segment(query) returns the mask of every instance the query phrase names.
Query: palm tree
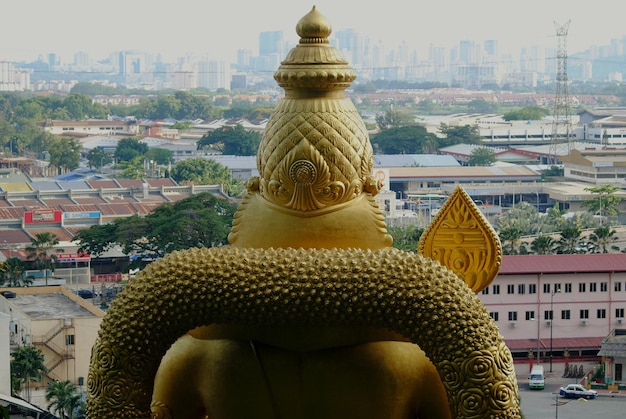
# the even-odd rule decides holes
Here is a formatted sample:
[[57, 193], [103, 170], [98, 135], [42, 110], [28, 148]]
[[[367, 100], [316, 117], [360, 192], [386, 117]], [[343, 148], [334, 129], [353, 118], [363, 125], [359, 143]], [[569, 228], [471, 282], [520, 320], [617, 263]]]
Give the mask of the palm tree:
[[11, 368], [11, 375], [17, 377], [20, 384], [26, 383], [26, 391], [27, 399], [30, 403], [31, 396], [30, 383], [40, 381], [47, 370], [44, 363], [44, 356], [40, 349], [33, 346], [22, 346], [12, 353]]
[[502, 240], [503, 253], [507, 255], [526, 254], [527, 252], [525, 243], [523, 243], [521, 239], [524, 232], [521, 228], [515, 227], [507, 227], [500, 230], [499, 235], [501, 242]]
[[74, 412], [79, 405], [81, 400], [81, 395], [76, 391], [76, 387], [68, 380], [66, 381], [59, 381], [51, 382], [48, 386], [45, 393], [45, 399], [49, 402], [48, 409], [53, 409], [59, 417], [64, 418], [68, 415], [70, 419], [74, 419]]
[[18, 258], [13, 257], [6, 260], [0, 267], [0, 285], [6, 283], [8, 287], [15, 287], [26, 286], [32, 283], [32, 278], [23, 276], [26, 270], [26, 266], [22, 260]]
[[550, 236], [544, 235], [540, 235], [535, 238], [530, 244], [531, 250], [537, 254], [551, 254], [555, 245], [555, 240]]
[[[603, 225], [596, 228], [593, 232], [589, 237], [590, 242], [595, 245], [595, 248], [602, 249], [602, 253], [608, 253], [607, 247], [613, 242], [617, 241], [618, 239], [616, 230], [611, 228], [608, 226]], [[615, 246], [612, 247], [615, 248]]]
[[25, 250], [29, 252], [28, 257], [29, 260], [33, 260], [38, 268], [44, 271], [45, 281], [46, 287], [48, 284], [48, 273], [50, 269], [53, 273], [56, 260], [56, 251], [62, 252], [62, 249], [57, 249], [56, 247], [59, 243], [59, 238], [54, 233], [45, 232], [41, 233], [38, 233], [35, 238], [31, 238], [31, 243]]
[[561, 236], [556, 245], [557, 253], [566, 254], [584, 253], [585, 252], [580, 250], [581, 240], [581, 236], [582, 232], [580, 228], [575, 225], [571, 225], [564, 228], [563, 229], [560, 234]]

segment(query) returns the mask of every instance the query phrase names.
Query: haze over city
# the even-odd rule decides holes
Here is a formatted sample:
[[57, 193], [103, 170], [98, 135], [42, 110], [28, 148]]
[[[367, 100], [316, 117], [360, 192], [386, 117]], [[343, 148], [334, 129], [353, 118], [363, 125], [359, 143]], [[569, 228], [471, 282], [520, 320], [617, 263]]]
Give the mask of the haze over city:
[[259, 1], [243, 0], [235, 2], [203, 2], [184, 0], [169, 3], [140, 0], [112, 0], [96, 5], [78, 0], [12, 2], [0, 28], [0, 61], [33, 61], [41, 54], [57, 53], [65, 63], [71, 61], [74, 53], [80, 51], [87, 52], [94, 59], [104, 58], [113, 51], [132, 49], [162, 54], [164, 60], [173, 60], [188, 53], [206, 54], [216, 58], [234, 61], [238, 48], [258, 53], [258, 37], [260, 32], [282, 30], [286, 39], [296, 43], [295, 22], [314, 6], [331, 21], [334, 30], [353, 29], [362, 35], [393, 48], [403, 42], [425, 54], [429, 44], [450, 47], [465, 39], [475, 41], [498, 40], [500, 52], [518, 54], [520, 48], [534, 45], [557, 47], [556, 27], [571, 21], [567, 37], [569, 54], [586, 50], [592, 45], [610, 44], [611, 40], [624, 38], [623, 16], [616, 9], [618, 3], [613, 0], [598, 0], [590, 7], [581, 7], [566, 0], [539, 0], [515, 1], [481, 0], [470, 2], [460, 0], [414, 3], [398, 0], [389, 0], [378, 3], [344, 3], [327, 0]]

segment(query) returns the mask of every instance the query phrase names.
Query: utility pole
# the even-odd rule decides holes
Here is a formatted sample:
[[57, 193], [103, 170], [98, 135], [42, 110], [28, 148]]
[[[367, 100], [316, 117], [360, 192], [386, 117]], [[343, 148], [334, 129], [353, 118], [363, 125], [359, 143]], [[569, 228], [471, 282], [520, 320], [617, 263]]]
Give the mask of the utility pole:
[[567, 61], [567, 37], [570, 21], [568, 20], [564, 25], [560, 26], [555, 22], [557, 38], [558, 39], [557, 58], [556, 92], [554, 101], [553, 112], [553, 118], [551, 138], [549, 153], [549, 164], [557, 164], [560, 155], [567, 155], [571, 150], [572, 127], [568, 88]]

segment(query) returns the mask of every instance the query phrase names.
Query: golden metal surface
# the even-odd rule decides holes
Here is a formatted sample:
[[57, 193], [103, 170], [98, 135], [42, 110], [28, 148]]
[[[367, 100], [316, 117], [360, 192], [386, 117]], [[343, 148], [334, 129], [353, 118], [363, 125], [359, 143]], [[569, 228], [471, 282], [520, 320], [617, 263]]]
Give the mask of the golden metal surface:
[[[442, 384], [444, 413], [426, 415], [430, 418], [517, 418], [521, 416], [512, 356], [492, 319], [471, 288], [481, 288], [499, 267], [499, 250], [488, 230], [463, 192], [454, 195], [427, 232], [419, 251], [431, 257], [393, 249], [382, 214], [374, 199], [381, 185], [372, 177], [373, 153], [362, 119], [344, 92], [356, 76], [338, 51], [329, 45], [330, 24], [315, 8], [296, 25], [301, 43], [289, 53], [274, 76], [286, 94], [271, 117], [258, 154], [259, 177], [248, 181], [248, 193], [237, 211], [228, 247], [175, 251], [141, 271], [111, 305], [94, 346], [88, 380], [88, 417], [118, 419], [152, 417], [159, 418], [177, 417], [172, 405], [159, 398], [152, 400], [152, 390], [194, 389], [184, 394], [196, 395], [196, 385], [203, 372], [188, 358], [210, 346], [208, 325], [220, 325], [223, 340], [237, 339], [279, 342], [291, 351], [314, 351], [319, 347], [330, 353], [348, 345], [359, 355], [364, 343], [382, 340], [395, 341], [399, 335], [420, 346], [437, 370]], [[412, 368], [378, 357], [391, 372], [420, 374], [426, 369]], [[373, 384], [357, 379], [346, 388], [347, 394]], [[175, 375], [176, 364], [190, 361], [191, 369]], [[219, 393], [219, 397], [239, 401], [241, 394]], [[244, 417], [277, 417], [250, 410]], [[377, 406], [399, 400], [391, 400], [366, 400]], [[178, 351], [174, 357], [163, 358], [174, 345]], [[334, 403], [341, 403], [342, 394], [333, 394]], [[382, 417], [370, 411], [359, 417]], [[205, 383], [210, 386], [220, 391], [219, 383]], [[409, 418], [405, 413], [392, 419]], [[183, 402], [196, 403], [192, 396]], [[324, 382], [313, 384], [324, 389]]]
[[490, 284], [495, 278], [501, 266], [502, 252], [500, 241], [494, 229], [486, 219], [468, 194], [459, 186], [449, 197], [421, 238], [418, 247], [418, 253], [438, 261], [444, 266], [448, 267], [467, 283], [474, 292], [479, 292]]

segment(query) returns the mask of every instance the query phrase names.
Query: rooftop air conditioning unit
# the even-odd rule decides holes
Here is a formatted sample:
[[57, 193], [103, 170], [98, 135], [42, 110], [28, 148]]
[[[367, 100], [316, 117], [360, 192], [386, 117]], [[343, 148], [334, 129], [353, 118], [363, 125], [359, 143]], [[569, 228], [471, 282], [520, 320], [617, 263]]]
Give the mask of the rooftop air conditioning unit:
[[617, 321], [618, 324], [622, 324], [624, 320], [623, 318], [618, 318]]
[[585, 326], [588, 325], [588, 320], [584, 319], [580, 321], [581, 325]]

